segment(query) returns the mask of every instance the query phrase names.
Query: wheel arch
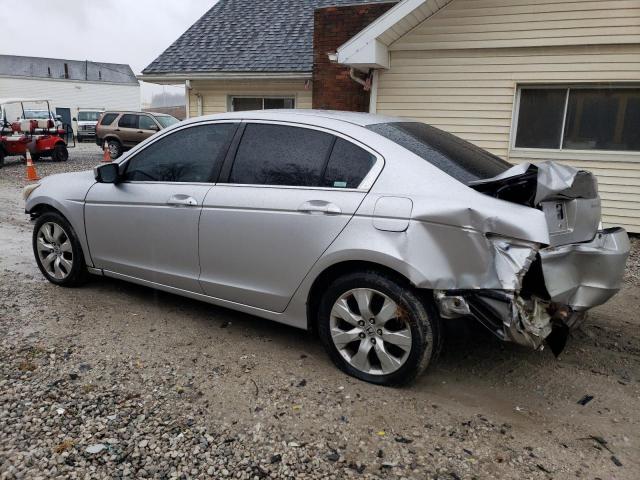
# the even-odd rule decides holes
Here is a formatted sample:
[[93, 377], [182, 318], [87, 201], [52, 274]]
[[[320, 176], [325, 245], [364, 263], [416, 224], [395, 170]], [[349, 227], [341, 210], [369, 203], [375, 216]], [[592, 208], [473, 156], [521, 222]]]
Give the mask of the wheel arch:
[[317, 322], [316, 313], [322, 296], [322, 292], [336, 279], [346, 274], [361, 271], [373, 271], [387, 275], [395, 279], [400, 283], [415, 288], [415, 284], [404, 274], [396, 269], [384, 264], [366, 260], [347, 260], [335, 263], [327, 267], [323, 270], [316, 277], [308, 291], [306, 304], [307, 324], [307, 328], [314, 336], [317, 332]]
[[70, 221], [65, 214], [59, 209], [48, 203], [40, 202], [42, 203], [38, 203], [29, 209], [27, 213], [31, 216], [32, 219], [35, 219], [48, 212], [52, 212], [56, 213], [60, 215], [68, 221]]
[[25, 212], [30, 215], [31, 220], [34, 221], [39, 217], [49, 212], [58, 214], [66, 220], [73, 229], [78, 238], [83, 251], [85, 261], [88, 267], [93, 267], [93, 263], [84, 226], [84, 221], [79, 221], [76, 214], [71, 210], [65, 209], [63, 204], [60, 204], [55, 200], [49, 197], [44, 196], [35, 200], [33, 206], [29, 205]]

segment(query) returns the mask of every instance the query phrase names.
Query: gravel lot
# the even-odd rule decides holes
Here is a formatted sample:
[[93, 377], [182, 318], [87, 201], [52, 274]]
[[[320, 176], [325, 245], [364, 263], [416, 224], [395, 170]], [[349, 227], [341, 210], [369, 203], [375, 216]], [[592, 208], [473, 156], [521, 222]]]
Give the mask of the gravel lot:
[[[594, 311], [581, 331], [576, 332], [559, 360], [548, 351], [536, 352], [501, 344], [474, 326], [452, 323], [441, 361], [409, 388], [383, 389], [348, 378], [333, 367], [314, 338], [297, 330], [194, 301], [113, 280], [97, 278], [81, 289], [61, 289], [46, 282], [37, 270], [30, 248], [31, 227], [24, 214], [20, 191], [24, 181], [24, 166], [11, 160], [0, 172], [0, 330], [0, 478], [408, 478], [432, 479], [537, 478], [640, 479], [640, 371], [640, 242], [635, 238], [624, 289], [611, 303]], [[81, 144], [66, 164], [36, 163], [39, 175], [90, 168], [99, 162], [101, 153], [94, 144]]]

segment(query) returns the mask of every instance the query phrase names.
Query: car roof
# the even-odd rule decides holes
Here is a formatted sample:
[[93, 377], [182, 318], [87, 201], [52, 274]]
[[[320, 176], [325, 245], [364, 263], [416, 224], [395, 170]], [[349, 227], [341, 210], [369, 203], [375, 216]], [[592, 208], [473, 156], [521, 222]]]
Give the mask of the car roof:
[[252, 111], [230, 112], [225, 113], [192, 118], [191, 121], [216, 120], [228, 119], [259, 120], [290, 121], [294, 122], [307, 121], [314, 124], [313, 119], [330, 119], [357, 125], [362, 127], [375, 124], [405, 122], [412, 120], [400, 117], [384, 116], [367, 113], [324, 110], [298, 109], [275, 109], [273, 110], [258, 110]]
[[[151, 112], [143, 111], [139, 111], [117, 110], [107, 110], [105, 111], [100, 111], [100, 113], [109, 114], [146, 114], [154, 116], [171, 116], [171, 115], [163, 113]], [[89, 110], [92, 111], [94, 110]]]

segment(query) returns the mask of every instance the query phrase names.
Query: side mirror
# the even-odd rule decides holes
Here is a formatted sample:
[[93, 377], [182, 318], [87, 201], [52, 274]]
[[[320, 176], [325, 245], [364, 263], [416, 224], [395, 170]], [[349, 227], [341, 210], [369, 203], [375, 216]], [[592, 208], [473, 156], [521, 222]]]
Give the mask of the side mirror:
[[156, 125], [151, 125], [149, 129], [150, 130], [152, 130], [157, 132], [161, 129]]
[[94, 174], [95, 180], [99, 183], [109, 183], [114, 184], [118, 182], [119, 176], [119, 163], [109, 163], [107, 164], [101, 165], [94, 168]]
[[73, 121], [77, 122], [77, 118], [75, 117], [73, 117], [72, 120]]

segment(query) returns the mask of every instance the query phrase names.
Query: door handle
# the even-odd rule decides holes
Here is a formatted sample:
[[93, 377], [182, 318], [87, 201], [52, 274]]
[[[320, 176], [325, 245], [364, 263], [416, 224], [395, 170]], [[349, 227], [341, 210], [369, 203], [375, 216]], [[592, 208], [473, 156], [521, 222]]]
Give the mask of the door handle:
[[325, 201], [321, 200], [311, 200], [304, 203], [298, 207], [298, 211], [311, 214], [317, 214], [338, 215], [342, 213], [341, 209], [336, 205], [330, 202]]
[[199, 205], [196, 199], [190, 196], [182, 194], [177, 194], [170, 197], [167, 202], [167, 205], [181, 207], [194, 207]]

